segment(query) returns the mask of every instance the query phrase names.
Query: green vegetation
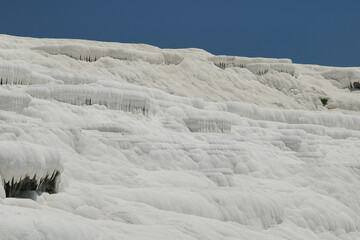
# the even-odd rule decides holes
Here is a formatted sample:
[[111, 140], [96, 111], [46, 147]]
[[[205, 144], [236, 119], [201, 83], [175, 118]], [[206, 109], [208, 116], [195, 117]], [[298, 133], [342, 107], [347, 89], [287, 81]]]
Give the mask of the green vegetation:
[[323, 106], [326, 106], [328, 101], [328, 98], [320, 98], [321, 103], [322, 101]]

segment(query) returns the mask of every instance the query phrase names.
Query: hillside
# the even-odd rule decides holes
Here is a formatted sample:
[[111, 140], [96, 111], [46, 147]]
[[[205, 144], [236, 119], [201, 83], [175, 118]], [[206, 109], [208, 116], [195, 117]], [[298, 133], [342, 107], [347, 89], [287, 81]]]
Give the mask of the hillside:
[[[274, 239], [360, 239], [360, 160], [358, 154], [360, 147], [360, 68], [343, 68], [297, 64], [288, 59], [252, 58], [228, 56], [215, 56], [201, 49], [164, 49], [142, 44], [125, 44], [66, 39], [37, 39], [0, 35], [0, 173], [2, 188], [0, 185], [0, 238], [11, 239]], [[17, 191], [24, 188], [32, 190], [33, 184], [41, 191]], [[12, 194], [18, 198], [8, 198]]]

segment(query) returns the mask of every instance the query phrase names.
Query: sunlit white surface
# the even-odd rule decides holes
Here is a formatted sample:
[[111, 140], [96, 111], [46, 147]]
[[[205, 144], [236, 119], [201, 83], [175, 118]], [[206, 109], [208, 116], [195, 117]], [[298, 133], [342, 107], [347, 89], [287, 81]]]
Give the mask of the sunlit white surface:
[[[294, 64], [288, 59], [274, 59], [216, 56], [199, 49], [163, 50], [149, 45], [109, 43], [80, 40], [23, 38], [0, 35], [0, 141], [0, 166], [1, 182], [29, 175], [44, 176], [55, 169], [62, 171], [58, 194], [43, 193], [36, 200], [8, 198], [0, 190], [0, 238], [7, 239], [341, 239], [360, 239], [360, 114], [360, 93], [349, 90], [350, 83], [360, 81], [360, 68], [340, 68]], [[327, 106], [323, 106], [320, 98], [328, 98]]]

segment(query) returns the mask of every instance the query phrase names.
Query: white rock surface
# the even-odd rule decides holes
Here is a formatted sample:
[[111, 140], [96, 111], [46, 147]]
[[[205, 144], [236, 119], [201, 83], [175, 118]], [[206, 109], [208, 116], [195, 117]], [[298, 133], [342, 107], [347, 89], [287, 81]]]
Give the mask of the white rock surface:
[[[349, 89], [350, 83], [360, 79], [360, 68], [340, 68], [295, 64], [288, 59], [275, 59], [216, 56], [199, 49], [166, 50], [142, 44], [107, 43], [81, 40], [24, 38], [0, 35], [0, 79], [7, 79], [0, 87], [0, 168], [1, 182], [21, 178], [25, 175], [43, 176], [55, 169], [63, 170], [58, 194], [45, 193], [36, 197], [34, 192], [29, 193], [31, 199], [4, 198], [4, 191], [0, 190], [0, 239], [212, 239], [360, 239], [360, 164], [359, 160], [360, 138], [360, 93]], [[328, 98], [328, 104], [323, 107], [320, 98]]]

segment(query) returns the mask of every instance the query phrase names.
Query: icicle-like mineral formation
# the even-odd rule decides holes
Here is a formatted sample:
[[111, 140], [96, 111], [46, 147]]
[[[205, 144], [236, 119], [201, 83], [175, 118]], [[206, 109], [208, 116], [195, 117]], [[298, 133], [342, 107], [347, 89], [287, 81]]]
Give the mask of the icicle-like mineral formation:
[[0, 175], [5, 189], [6, 197], [14, 197], [24, 191], [44, 191], [52, 193], [57, 191], [56, 185], [56, 181], [60, 174], [63, 170], [63, 166], [61, 160], [60, 155], [56, 150], [47, 148], [43, 146], [24, 142], [6, 141], [0, 141]]

